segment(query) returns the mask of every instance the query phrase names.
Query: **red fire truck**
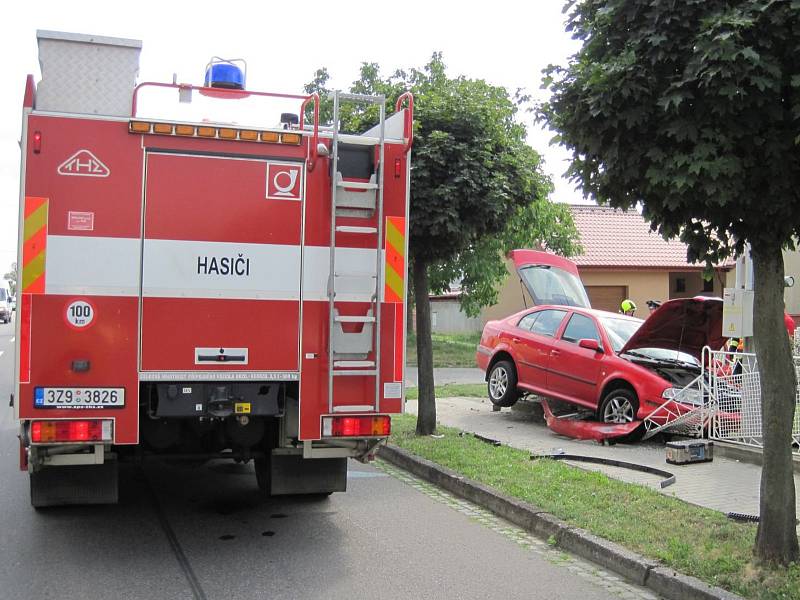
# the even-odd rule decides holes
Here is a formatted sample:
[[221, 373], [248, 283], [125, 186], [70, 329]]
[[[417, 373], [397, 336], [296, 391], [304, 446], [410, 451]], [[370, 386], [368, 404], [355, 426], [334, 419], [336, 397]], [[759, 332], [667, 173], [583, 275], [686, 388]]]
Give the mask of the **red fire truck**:
[[[334, 93], [332, 126], [319, 124], [320, 97], [250, 91], [245, 84], [246, 64], [212, 58], [202, 86], [174, 83], [136, 83], [141, 41], [47, 31], [37, 34], [42, 77], [38, 84], [28, 75], [23, 111], [19, 241], [20, 286], [14, 407], [20, 422], [20, 468], [29, 472], [32, 506], [116, 502], [118, 463], [151, 458], [254, 461], [257, 484], [265, 494], [325, 494], [346, 489], [346, 458], [369, 460], [390, 432], [390, 415], [403, 410], [410, 155], [414, 98], [405, 93], [387, 118], [384, 98]], [[200, 100], [236, 110], [247, 101], [280, 102], [295, 109], [270, 118], [269, 126], [255, 125], [253, 113], [222, 121], [195, 111], [190, 118], [160, 116], [158, 101], [144, 114], [145, 97], [168, 95], [171, 109], [189, 109]], [[377, 125], [359, 136], [340, 131], [339, 114], [345, 102], [375, 112]]]

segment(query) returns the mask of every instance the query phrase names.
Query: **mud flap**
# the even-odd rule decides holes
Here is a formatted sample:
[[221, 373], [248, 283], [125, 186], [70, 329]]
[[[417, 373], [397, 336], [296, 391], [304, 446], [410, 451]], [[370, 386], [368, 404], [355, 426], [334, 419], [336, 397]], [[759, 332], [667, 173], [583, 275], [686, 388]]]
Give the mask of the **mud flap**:
[[100, 465], [74, 465], [51, 467], [46, 467], [30, 474], [30, 495], [31, 505], [36, 508], [52, 506], [106, 504], [115, 504], [118, 500], [118, 464], [115, 459]]
[[301, 455], [272, 455], [271, 460], [271, 495], [303, 494], [321, 494], [346, 491], [347, 477], [347, 458], [304, 459]]

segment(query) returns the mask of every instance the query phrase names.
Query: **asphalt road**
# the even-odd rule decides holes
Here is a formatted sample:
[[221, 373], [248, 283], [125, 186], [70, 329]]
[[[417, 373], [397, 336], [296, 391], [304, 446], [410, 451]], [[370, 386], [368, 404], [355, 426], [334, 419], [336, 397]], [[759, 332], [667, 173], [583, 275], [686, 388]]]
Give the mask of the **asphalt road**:
[[593, 575], [593, 567], [583, 568], [584, 576], [575, 577], [575, 563], [568, 559], [558, 565], [492, 528], [385, 471], [352, 462], [347, 492], [321, 501], [290, 497], [266, 500], [259, 496], [252, 467], [219, 462], [186, 470], [163, 465], [124, 468], [120, 475], [120, 503], [116, 506], [59, 508], [36, 511], [29, 506], [27, 474], [19, 472], [16, 427], [8, 403], [13, 359], [12, 325], [0, 325], [0, 552], [0, 599], [54, 598], [129, 599], [392, 598], [569, 598], [596, 599], [612, 597], [609, 581]]

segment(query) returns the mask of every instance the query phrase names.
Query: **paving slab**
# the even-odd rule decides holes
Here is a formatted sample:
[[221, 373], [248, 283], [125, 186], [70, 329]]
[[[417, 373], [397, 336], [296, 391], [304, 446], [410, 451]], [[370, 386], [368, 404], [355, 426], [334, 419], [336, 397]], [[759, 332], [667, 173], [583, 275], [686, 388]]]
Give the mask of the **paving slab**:
[[[613, 459], [640, 464], [672, 472], [676, 475], [676, 483], [665, 488], [660, 487], [661, 477], [622, 468], [586, 463], [570, 463], [585, 469], [600, 471], [613, 478], [650, 487], [664, 494], [677, 497], [691, 503], [727, 513], [731, 512], [758, 515], [761, 470], [760, 466], [722, 457], [715, 457], [713, 462], [682, 465], [667, 465], [664, 442], [651, 440], [630, 444], [601, 445], [596, 442], [575, 440], [555, 434], [528, 411], [505, 409], [495, 413], [489, 400], [482, 398], [438, 398], [437, 403], [437, 422], [499, 441], [504, 444], [539, 454], [559, 452]], [[405, 411], [416, 414], [417, 402], [408, 400]], [[795, 485], [800, 484], [800, 477], [795, 475]], [[798, 496], [798, 513], [800, 513], [800, 496]]]

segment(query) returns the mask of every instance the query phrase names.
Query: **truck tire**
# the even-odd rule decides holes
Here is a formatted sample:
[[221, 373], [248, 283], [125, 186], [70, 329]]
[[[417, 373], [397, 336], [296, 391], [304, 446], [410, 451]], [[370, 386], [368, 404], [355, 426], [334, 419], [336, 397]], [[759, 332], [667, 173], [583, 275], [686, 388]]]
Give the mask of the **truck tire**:
[[268, 452], [264, 457], [256, 458], [254, 460], [254, 464], [257, 483], [260, 491], [267, 497], [271, 497], [271, 466], [270, 455]]
[[46, 467], [30, 474], [30, 499], [32, 507], [39, 508], [54, 506], [77, 505], [116, 504], [118, 500], [118, 462], [114, 460], [100, 465], [77, 465]]

